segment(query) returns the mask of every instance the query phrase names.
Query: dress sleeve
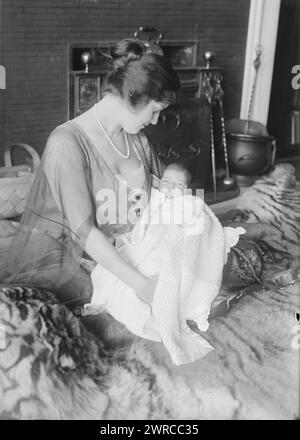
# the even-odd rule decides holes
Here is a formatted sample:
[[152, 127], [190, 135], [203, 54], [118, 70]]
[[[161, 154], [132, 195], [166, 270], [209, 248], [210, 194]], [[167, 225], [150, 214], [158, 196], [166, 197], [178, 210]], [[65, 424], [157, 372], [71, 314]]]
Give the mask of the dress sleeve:
[[58, 128], [49, 136], [39, 169], [36, 174], [21, 221], [16, 233], [11, 241], [5, 266], [5, 274], [2, 278], [8, 284], [25, 285], [48, 289], [57, 295], [58, 299], [66, 305], [72, 307], [89, 302], [92, 295], [93, 288], [89, 274], [81, 267], [80, 263], [87, 237], [94, 222], [94, 215], [95, 211], [90, 182], [91, 175], [90, 166], [84, 144], [80, 145], [80, 140], [69, 131]]
[[95, 202], [93, 199], [91, 187], [91, 169], [87, 155], [76, 140], [68, 133], [64, 134], [60, 133], [52, 135], [49, 139], [47, 146], [47, 153], [44, 166], [44, 170], [54, 201], [73, 237], [79, 239], [81, 247], [84, 248], [86, 239], [92, 227], [95, 223]]

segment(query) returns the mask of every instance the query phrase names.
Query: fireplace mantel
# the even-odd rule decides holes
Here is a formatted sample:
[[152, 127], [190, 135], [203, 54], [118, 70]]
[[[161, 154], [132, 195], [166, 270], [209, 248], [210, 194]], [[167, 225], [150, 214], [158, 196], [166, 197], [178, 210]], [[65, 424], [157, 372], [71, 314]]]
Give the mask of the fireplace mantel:
[[[164, 54], [170, 61], [178, 73], [181, 84], [181, 99], [177, 103], [170, 106], [161, 113], [156, 126], [147, 127], [144, 132], [162, 160], [166, 163], [176, 162], [183, 163], [189, 170], [192, 176], [192, 185], [196, 188], [207, 188], [210, 184], [210, 176], [211, 172], [210, 157], [211, 134], [210, 129], [210, 108], [205, 91], [208, 76], [213, 88], [215, 83], [215, 76], [222, 73], [221, 69], [211, 65], [214, 54], [206, 51], [206, 66], [201, 66], [197, 63], [198, 41], [194, 40], [160, 40], [160, 45]], [[115, 41], [75, 43], [70, 46], [69, 97], [69, 117], [74, 118], [91, 107], [101, 99], [103, 80], [108, 70], [108, 57], [104, 55], [109, 52]]]
[[[70, 100], [69, 105], [69, 117], [72, 118], [85, 111], [101, 98], [102, 94], [102, 88], [103, 78], [107, 72], [108, 64], [106, 55], [115, 41], [109, 40], [105, 40], [100, 42], [93, 42], [75, 43], [70, 46], [69, 81]], [[200, 97], [201, 91], [201, 67], [197, 65], [198, 40], [161, 40], [160, 45], [164, 54], [170, 61], [180, 77], [182, 95], [186, 98]], [[89, 59], [89, 63], [85, 64], [82, 62], [85, 53]]]

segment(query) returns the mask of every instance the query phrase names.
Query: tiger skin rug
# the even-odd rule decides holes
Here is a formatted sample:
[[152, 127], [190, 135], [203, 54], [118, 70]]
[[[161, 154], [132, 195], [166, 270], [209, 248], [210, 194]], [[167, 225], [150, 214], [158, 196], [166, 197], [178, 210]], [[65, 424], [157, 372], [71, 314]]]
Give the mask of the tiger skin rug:
[[168, 354], [161, 344], [130, 336], [119, 344], [109, 344], [88, 331], [77, 316], [55, 300], [52, 293], [33, 288], [2, 286], [0, 290], [0, 413], [2, 418], [33, 419], [163, 420], [270, 419], [296, 419], [299, 415], [299, 370], [300, 336], [299, 310], [300, 272], [299, 264], [300, 210], [300, 183], [295, 181], [293, 168], [288, 165], [277, 165], [275, 170], [260, 179], [240, 198], [237, 209], [226, 214], [221, 221], [238, 220], [246, 221], [262, 220], [274, 225], [279, 230], [266, 245], [275, 258], [265, 278], [273, 282], [268, 287], [259, 283], [235, 292], [223, 290], [220, 295], [226, 302], [233, 295], [240, 298], [225, 316], [218, 317], [211, 321], [208, 332], [202, 334], [216, 348], [204, 358], [193, 363], [177, 367], [172, 364]]

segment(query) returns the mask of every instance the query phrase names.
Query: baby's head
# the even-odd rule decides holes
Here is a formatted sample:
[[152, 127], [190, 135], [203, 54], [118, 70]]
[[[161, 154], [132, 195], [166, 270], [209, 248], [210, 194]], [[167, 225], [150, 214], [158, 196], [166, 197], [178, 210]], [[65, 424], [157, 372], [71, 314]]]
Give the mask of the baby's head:
[[166, 194], [168, 197], [172, 197], [175, 195], [181, 195], [185, 192], [183, 191], [188, 188], [191, 181], [191, 176], [189, 172], [183, 165], [175, 163], [171, 163], [173, 164], [168, 165], [165, 170], [162, 177], [161, 177], [159, 189], [162, 193]]

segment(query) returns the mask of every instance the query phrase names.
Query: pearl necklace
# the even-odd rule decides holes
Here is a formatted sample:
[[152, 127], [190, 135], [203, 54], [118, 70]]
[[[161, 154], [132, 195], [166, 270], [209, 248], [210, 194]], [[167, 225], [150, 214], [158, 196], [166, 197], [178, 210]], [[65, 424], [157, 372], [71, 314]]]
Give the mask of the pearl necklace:
[[127, 150], [127, 151], [125, 154], [120, 151], [115, 145], [112, 141], [109, 135], [102, 124], [98, 117], [96, 110], [96, 108], [95, 106], [93, 107], [96, 120], [98, 124], [102, 130], [105, 136], [113, 148], [122, 158], [127, 159], [129, 158], [131, 152], [131, 148], [129, 142], [127, 133], [123, 129]]

